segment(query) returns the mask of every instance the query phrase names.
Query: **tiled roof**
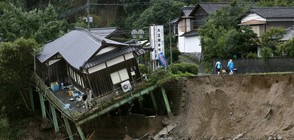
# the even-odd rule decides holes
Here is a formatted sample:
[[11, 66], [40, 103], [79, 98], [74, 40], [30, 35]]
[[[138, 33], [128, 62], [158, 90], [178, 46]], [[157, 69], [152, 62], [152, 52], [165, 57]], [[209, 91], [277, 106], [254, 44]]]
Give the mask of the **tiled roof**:
[[201, 7], [209, 14], [215, 13], [217, 10], [227, 6], [229, 6], [229, 4], [227, 3], [202, 3], [198, 5], [200, 5], [200, 7]]
[[53, 56], [59, 53], [71, 66], [77, 69], [78, 69], [97, 52], [102, 45], [104, 46], [111, 45], [123, 45], [127, 46], [127, 44], [116, 42], [105, 38], [92, 35], [92, 34], [85, 30], [77, 29], [79, 30], [74, 30], [53, 41], [49, 43], [44, 45], [41, 53], [39, 53], [37, 57], [41, 63], [45, 62]]
[[188, 37], [193, 36], [198, 36], [199, 34], [197, 31], [193, 30], [194, 31], [187, 32], [181, 35], [182, 36]]
[[211, 13], [217, 12], [215, 11], [226, 6], [230, 6], [229, 5], [228, 3], [200, 3], [202, 4], [198, 4], [195, 6], [185, 6], [181, 9], [182, 11], [181, 16], [178, 18], [172, 20], [171, 23], [173, 24], [179, 21], [180, 20], [182, 19], [180, 18], [186, 17], [193, 16], [192, 13], [196, 11], [194, 10], [198, 8], [198, 7], [202, 7], [208, 14], [213, 14]]
[[283, 41], [287, 41], [292, 39], [294, 36], [294, 25], [291, 27], [287, 28], [286, 33], [281, 40]]
[[187, 17], [188, 17], [194, 8], [196, 6], [184, 6], [182, 9], [182, 16]]
[[174, 18], [176, 19], [172, 19], [170, 22], [170, 24], [173, 24], [178, 22], [179, 18]]
[[255, 13], [259, 15], [264, 18], [294, 18], [294, 7], [255, 7], [250, 10], [250, 12]]
[[136, 56], [137, 55], [138, 56], [145, 53], [146, 52], [145, 50], [140, 48], [134, 47], [128, 46], [130, 47], [126, 47], [118, 48], [107, 53], [102, 54], [94, 57], [89, 60], [85, 65], [84, 68], [90, 68], [92, 67], [100, 64], [107, 61], [119, 56], [124, 55], [122, 54], [126, 54], [130, 52], [134, 52]]

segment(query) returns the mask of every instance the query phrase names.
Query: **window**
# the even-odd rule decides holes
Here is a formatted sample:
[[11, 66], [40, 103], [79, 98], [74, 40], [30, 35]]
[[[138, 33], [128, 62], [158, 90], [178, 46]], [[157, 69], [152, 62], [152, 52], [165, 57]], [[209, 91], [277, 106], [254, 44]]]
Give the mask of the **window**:
[[129, 79], [129, 76], [126, 68], [121, 70], [120, 70], [116, 72], [110, 74], [111, 78], [113, 84], [117, 84], [124, 81]]
[[181, 22], [181, 32], [186, 32], [186, 29], [185, 31], [186, 27], [186, 20], [184, 18]]

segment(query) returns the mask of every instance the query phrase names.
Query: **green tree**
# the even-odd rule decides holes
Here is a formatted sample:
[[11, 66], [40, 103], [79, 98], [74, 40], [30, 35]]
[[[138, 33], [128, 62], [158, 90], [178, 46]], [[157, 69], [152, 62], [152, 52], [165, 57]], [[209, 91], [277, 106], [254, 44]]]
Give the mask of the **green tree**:
[[[129, 26], [132, 28], [141, 28], [146, 27], [150, 25], [155, 24], [167, 25], [169, 20], [169, 19], [173, 19], [173, 18], [178, 16], [180, 12], [180, 7], [181, 9], [184, 5], [184, 3], [175, 1], [173, 0], [152, 0], [150, 1], [150, 5], [147, 9], [140, 13], [140, 15], [132, 18], [132, 25]], [[126, 20], [129, 21], [131, 20]]]
[[133, 22], [136, 21], [142, 12], [149, 7], [149, 1], [151, 0], [139, 0], [141, 1], [135, 0], [120, 0], [120, 1], [124, 6], [123, 5], [124, 10], [127, 15], [127, 16], [124, 22], [123, 26], [125, 26], [122, 28], [131, 29], [135, 26], [133, 26]]
[[255, 4], [258, 6], [270, 7], [277, 6], [294, 6], [294, 4], [293, 0], [260, 0]]
[[63, 20], [58, 20], [58, 15], [52, 5], [48, 5], [48, 7], [44, 10], [37, 10], [37, 9], [27, 12], [24, 11], [20, 8], [14, 7], [16, 6], [11, 5], [11, 9], [4, 10], [4, 11], [0, 18], [1, 22], [0, 23], [0, 31], [3, 35], [1, 37], [3, 41], [12, 41], [16, 39], [21, 37], [28, 38], [35, 38], [37, 42], [42, 43], [56, 38], [63, 34], [69, 27], [67, 23]]
[[280, 41], [280, 40], [286, 32], [286, 30], [282, 28], [274, 28], [270, 29], [264, 33], [261, 37], [261, 44], [263, 47], [267, 47], [271, 49], [276, 55], [278, 55], [277, 50], [276, 52], [278, 46], [279, 46], [281, 42]]
[[1, 91], [6, 91], [1, 93], [1, 103], [5, 104], [9, 113], [11, 117], [19, 117], [20, 114], [16, 108], [29, 110], [29, 106], [27, 102], [28, 100], [29, 86], [33, 69], [33, 56], [34, 50], [40, 46], [32, 39], [27, 39], [21, 38], [11, 42], [7, 42], [1, 43], [0, 48], [0, 83]]
[[209, 16], [206, 22], [201, 26], [199, 30], [201, 36], [202, 50], [203, 54], [204, 52], [204, 57], [205, 61], [211, 61], [215, 59], [225, 59], [232, 58], [234, 54], [240, 57], [246, 57], [247, 53], [256, 51], [257, 46], [258, 42], [257, 36], [250, 28], [245, 26], [240, 28], [238, 25], [238, 19], [242, 13], [246, 10], [237, 3], [233, 2], [229, 7], [219, 10], [215, 13]]
[[294, 38], [292, 38], [292, 39], [288, 41], [283, 44], [281, 44], [280, 47], [279, 45], [277, 49], [280, 56], [294, 57]]
[[259, 41], [256, 34], [247, 26], [242, 26], [238, 29], [232, 29], [227, 32], [228, 33], [224, 35], [224, 45], [225, 45], [223, 50], [225, 53], [224, 58], [232, 58], [232, 54], [237, 56], [243, 58], [247, 57], [247, 54], [255, 52], [256, 54]]
[[272, 55], [272, 51], [273, 52], [271, 48], [267, 47], [263, 47], [261, 50], [261, 54], [263, 62], [268, 63], [269, 60]]

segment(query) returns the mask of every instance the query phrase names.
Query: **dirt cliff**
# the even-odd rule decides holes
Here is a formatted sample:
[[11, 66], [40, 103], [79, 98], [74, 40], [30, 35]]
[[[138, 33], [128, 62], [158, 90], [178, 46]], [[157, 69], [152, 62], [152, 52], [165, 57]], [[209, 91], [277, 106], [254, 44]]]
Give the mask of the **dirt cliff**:
[[172, 118], [179, 124], [172, 132], [172, 133], [176, 139], [187, 139], [200, 140], [207, 139], [211, 140], [244, 139], [294, 139], [294, 118], [294, 108], [293, 104], [294, 96], [294, 74], [268, 74], [266, 75], [236, 75], [206, 76], [193, 77], [186, 80], [186, 85], [183, 92], [186, 94], [185, 99], [185, 106], [181, 114]]

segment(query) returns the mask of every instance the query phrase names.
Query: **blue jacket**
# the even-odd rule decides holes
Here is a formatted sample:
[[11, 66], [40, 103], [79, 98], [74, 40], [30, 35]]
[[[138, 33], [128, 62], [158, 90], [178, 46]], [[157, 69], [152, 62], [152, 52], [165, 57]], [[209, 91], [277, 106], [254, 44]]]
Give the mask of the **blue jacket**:
[[230, 60], [228, 63], [228, 66], [227, 66], [231, 71], [234, 67], [234, 65], [233, 61]]
[[220, 62], [218, 61], [217, 61], [215, 66], [217, 69], [221, 69], [221, 67], [222, 67]]

